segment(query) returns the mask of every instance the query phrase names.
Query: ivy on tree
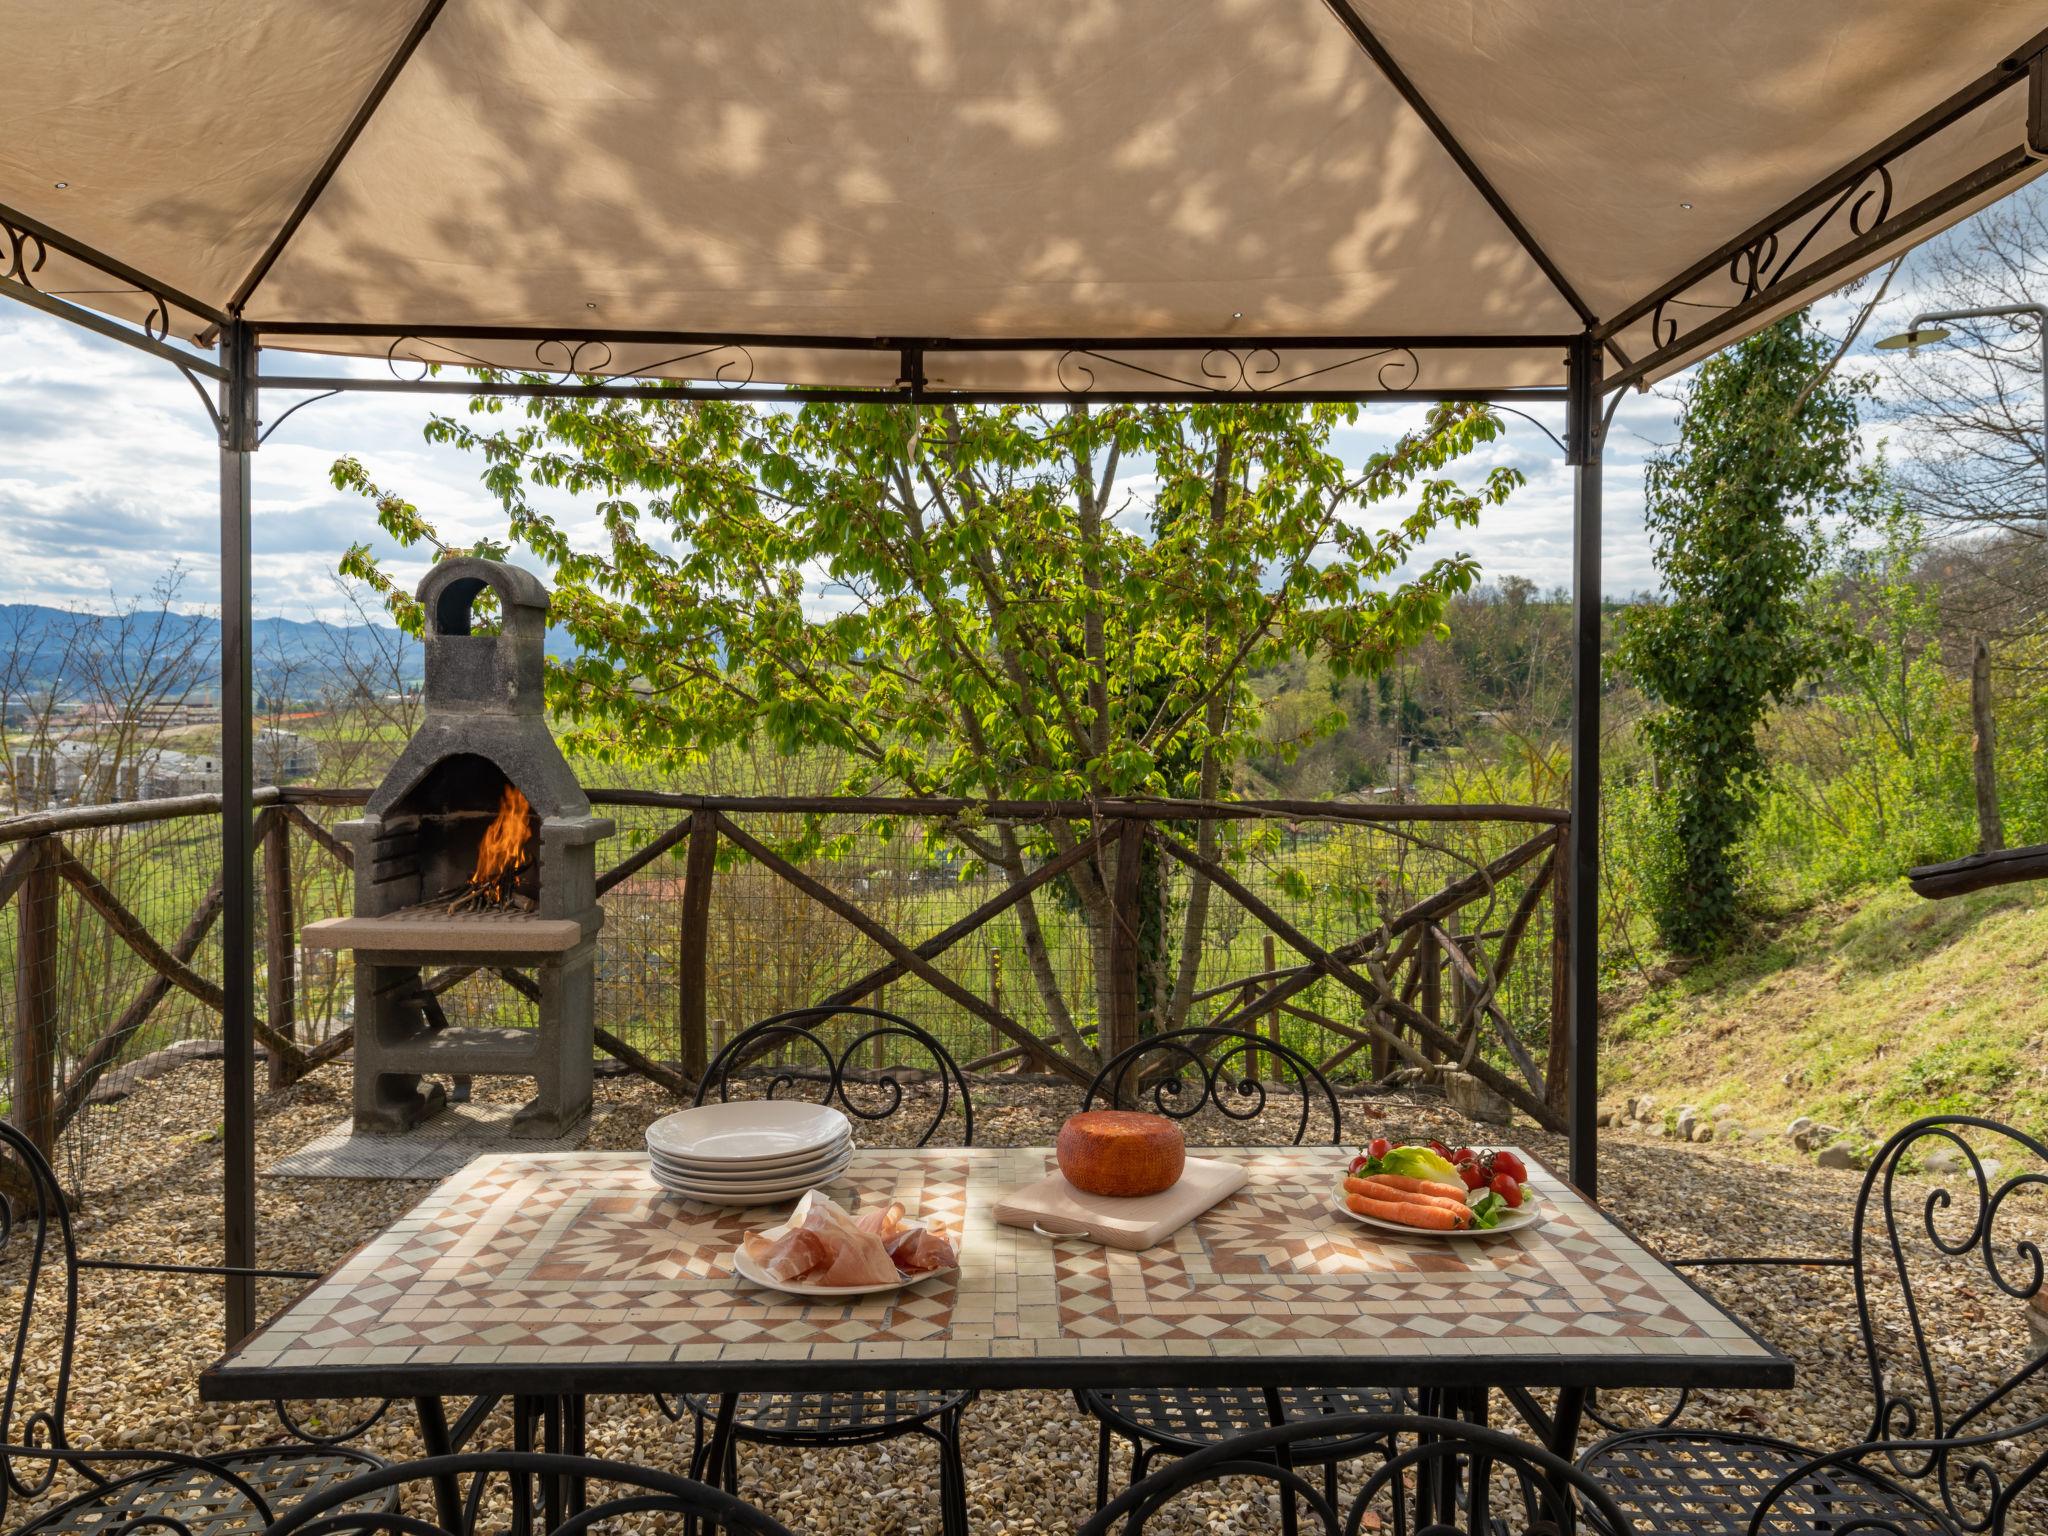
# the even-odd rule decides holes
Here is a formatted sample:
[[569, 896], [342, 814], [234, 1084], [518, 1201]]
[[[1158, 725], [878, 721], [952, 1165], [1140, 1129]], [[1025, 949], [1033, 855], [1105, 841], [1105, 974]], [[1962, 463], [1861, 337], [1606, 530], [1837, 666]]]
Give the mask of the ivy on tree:
[[[1331, 444], [1356, 407], [1314, 405], [963, 409], [829, 404], [762, 410], [741, 402], [533, 400], [510, 422], [501, 401], [480, 400], [470, 419], [434, 418], [426, 436], [473, 453], [507, 517], [505, 539], [546, 564], [556, 585], [552, 615], [580, 652], [549, 670], [550, 702], [574, 752], [603, 759], [683, 767], [721, 749], [823, 752], [840, 765], [840, 793], [1059, 799], [1138, 794], [1224, 798], [1231, 765], [1256, 742], [1259, 714], [1248, 676], [1284, 655], [1322, 655], [1337, 674], [1372, 674], [1440, 625], [1447, 600], [1475, 583], [1475, 562], [1450, 554], [1401, 579], [1434, 531], [1468, 525], [1522, 482], [1516, 470], [1493, 467], [1468, 491], [1448, 471], [1500, 431], [1497, 417], [1475, 403], [1440, 404], [1390, 449], [1349, 466]], [[1208, 882], [1195, 880], [1172, 947], [1156, 905], [1148, 915], [1146, 1001], [1162, 1026], [1184, 1017], [1198, 961]], [[1055, 821], [1040, 830], [961, 819], [931, 832], [1012, 881], [1087, 835], [1086, 824]], [[1064, 1050], [1085, 1061], [1084, 1015], [1106, 1016], [1102, 998], [1065, 998], [1029, 896], [1016, 905], [1028, 968]], [[440, 542], [427, 518], [348, 457], [332, 477], [374, 501], [382, 526], [403, 545]], [[1106, 859], [1081, 862], [1067, 880], [1106, 984], [1113, 884]], [[400, 623], [418, 628], [409, 600], [359, 545], [342, 568], [378, 587]], [[541, 490], [577, 492], [599, 516], [597, 535], [576, 533], [535, 496]], [[1368, 509], [1392, 501], [1402, 510], [1375, 527]], [[1214, 823], [1202, 823], [1203, 852], [1213, 854]]]
[[1683, 954], [1707, 953], [1734, 933], [1740, 917], [1739, 841], [1753, 820], [1764, 763], [1757, 732], [1768, 711], [1829, 660], [1833, 632], [1814, 621], [1804, 597], [1828, 554], [1827, 529], [1836, 518], [1863, 518], [1874, 501], [1876, 471], [1858, 464], [1858, 400], [1869, 392], [1869, 380], [1842, 377], [1830, 367], [1836, 346], [1801, 312], [1704, 362], [1682, 397], [1679, 441], [1647, 462], [1646, 516], [1666, 600], [1632, 612], [1618, 639], [1617, 660], [1658, 707], [1642, 727], [1657, 766], [1673, 840], [1671, 866], [1652, 894], [1652, 912], [1664, 943]]

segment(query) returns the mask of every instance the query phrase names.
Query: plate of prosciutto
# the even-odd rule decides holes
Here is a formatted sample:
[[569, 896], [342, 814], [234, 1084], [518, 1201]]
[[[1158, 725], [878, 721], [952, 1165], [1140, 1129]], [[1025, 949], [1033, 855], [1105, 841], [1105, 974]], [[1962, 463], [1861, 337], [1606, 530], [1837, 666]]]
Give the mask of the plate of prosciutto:
[[951, 1273], [959, 1266], [956, 1249], [941, 1227], [905, 1216], [903, 1205], [872, 1206], [854, 1216], [818, 1189], [806, 1192], [787, 1221], [759, 1232], [748, 1232], [732, 1256], [733, 1272], [754, 1284], [794, 1296], [841, 1297], [879, 1293]]

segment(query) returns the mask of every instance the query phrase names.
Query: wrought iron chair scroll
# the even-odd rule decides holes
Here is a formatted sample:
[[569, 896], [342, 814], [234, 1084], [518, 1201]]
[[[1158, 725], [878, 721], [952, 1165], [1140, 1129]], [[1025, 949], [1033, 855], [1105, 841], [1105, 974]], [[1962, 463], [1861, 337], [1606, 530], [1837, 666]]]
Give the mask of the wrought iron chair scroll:
[[[1974, 1116], [1934, 1116], [1907, 1125], [1883, 1146], [1863, 1180], [1852, 1225], [1851, 1256], [1862, 1348], [1872, 1387], [1871, 1417], [1857, 1445], [1827, 1451], [1754, 1435], [1661, 1428], [1624, 1431], [1593, 1446], [1579, 1464], [1629, 1509], [1638, 1530], [1700, 1536], [1867, 1531], [1903, 1536], [2014, 1532], [2013, 1507], [2048, 1467], [2048, 1356], [2038, 1354], [1993, 1386], [1952, 1404], [1929, 1326], [1931, 1284], [1958, 1278], [2019, 1304], [2041, 1294], [2047, 1276], [2041, 1234], [2048, 1229], [2048, 1146], [2024, 1132]], [[1950, 1149], [1954, 1167], [1924, 1196], [1910, 1196], [1900, 1183], [1936, 1147]], [[2001, 1446], [2018, 1452], [2018, 1469], [2003, 1472], [1993, 1451]], [[1887, 1299], [1903, 1315], [1904, 1328], [1892, 1328], [1878, 1313]], [[1996, 1164], [1984, 1155], [1987, 1142], [2000, 1150]]]
[[[1208, 1106], [1226, 1119], [1241, 1123], [1257, 1120], [1271, 1104], [1267, 1086], [1256, 1074], [1259, 1056], [1264, 1056], [1278, 1086], [1289, 1086], [1300, 1107], [1290, 1139], [1295, 1146], [1306, 1142], [1317, 1105], [1327, 1110], [1333, 1145], [1342, 1145], [1342, 1119], [1338, 1101], [1329, 1081], [1304, 1055], [1279, 1041], [1240, 1031], [1196, 1026], [1146, 1037], [1102, 1066], [1087, 1093], [1083, 1109], [1095, 1108], [1099, 1102], [1121, 1105], [1138, 1104], [1178, 1121], [1191, 1121]], [[1195, 1079], [1200, 1091], [1188, 1096], [1183, 1083], [1184, 1074]]]
[[[914, 1144], [927, 1145], [957, 1101], [964, 1121], [962, 1146], [973, 1144], [973, 1106], [965, 1076], [951, 1055], [929, 1033], [899, 1015], [866, 1006], [816, 1007], [785, 1011], [754, 1024], [728, 1043], [708, 1066], [695, 1098], [701, 1105], [715, 1087], [719, 1100], [726, 1101], [734, 1077], [763, 1056], [796, 1050], [801, 1055], [817, 1054], [824, 1088], [816, 1102], [837, 1106], [858, 1122], [877, 1123], [891, 1119], [904, 1105], [906, 1080], [902, 1065], [865, 1069], [852, 1065], [856, 1052], [903, 1040], [932, 1063], [928, 1070], [938, 1085], [939, 1103]], [[792, 1070], [786, 1062], [774, 1065], [765, 1096], [772, 1099], [817, 1080], [816, 1075]], [[856, 1018], [864, 1027], [837, 1049], [817, 1032], [817, 1027], [840, 1017]]]
[[[913, 1144], [927, 1146], [958, 1102], [964, 1145], [972, 1145], [975, 1118], [968, 1083], [956, 1061], [931, 1034], [898, 1015], [870, 1007], [829, 1005], [781, 1012], [750, 1027], [727, 1044], [708, 1067], [696, 1095], [700, 1104], [714, 1093], [725, 1102], [737, 1074], [770, 1053], [817, 1057], [820, 1067], [806, 1074], [780, 1063], [769, 1068], [765, 1097], [822, 1086], [815, 1101], [840, 1107], [859, 1123], [879, 1124], [907, 1108], [911, 1082], [903, 1065], [864, 1069], [852, 1065], [856, 1053], [890, 1043], [929, 1063], [918, 1075], [936, 1086], [938, 1105]], [[681, 1402], [695, 1418], [692, 1474], [737, 1488], [737, 1443], [851, 1447], [913, 1436], [934, 1442], [940, 1458], [940, 1512], [945, 1536], [965, 1536], [968, 1520], [961, 1441], [963, 1415], [977, 1394], [926, 1389], [858, 1392], [742, 1393], [736, 1406], [727, 1466], [709, 1467], [706, 1428], [717, 1409], [710, 1397], [686, 1396]], [[818, 1029], [841, 1016], [855, 1020], [851, 1039], [836, 1047]], [[658, 1398], [672, 1418], [681, 1410]]]
[[[592, 1530], [664, 1528], [663, 1515], [711, 1536], [792, 1536], [786, 1528], [755, 1507], [722, 1490], [662, 1470], [590, 1457], [532, 1452], [504, 1451], [452, 1455], [383, 1466], [303, 1501], [269, 1527], [268, 1536], [475, 1536], [508, 1514], [510, 1536], [577, 1536]], [[431, 1491], [434, 1518], [398, 1511], [398, 1495], [409, 1486]]]
[[129, 1261], [89, 1261], [79, 1258], [65, 1200], [47, 1159], [17, 1128], [0, 1121], [0, 1277], [16, 1302], [0, 1417], [0, 1526], [8, 1526], [17, 1505], [53, 1499], [60, 1473], [69, 1472], [83, 1486], [13, 1527], [17, 1532], [100, 1531], [118, 1527], [165, 1528], [190, 1536], [249, 1529], [302, 1499], [383, 1463], [364, 1453], [327, 1446], [272, 1446], [205, 1457], [153, 1449], [85, 1449], [70, 1444], [66, 1420], [76, 1350], [81, 1270], [158, 1268]]
[[[1267, 1482], [1303, 1528], [1329, 1536], [1356, 1536], [1376, 1506], [1389, 1506], [1392, 1530], [1430, 1536], [1624, 1536], [1634, 1529], [1606, 1493], [1567, 1462], [1533, 1444], [1467, 1421], [1401, 1414], [1342, 1415], [1326, 1424], [1296, 1423], [1255, 1431], [1194, 1452], [1132, 1486], [1082, 1527], [1077, 1536], [1140, 1536], [1154, 1517], [1190, 1490], [1234, 1477]], [[1326, 1435], [1353, 1445], [1409, 1447], [1385, 1452], [1354, 1493], [1339, 1499], [1334, 1478], [1319, 1487], [1298, 1470], [1311, 1443]]]
[[[1284, 1043], [1238, 1031], [1198, 1026], [1144, 1038], [1105, 1064], [1089, 1088], [1082, 1107], [1136, 1103], [1183, 1122], [1193, 1122], [1206, 1107], [1237, 1124], [1256, 1119], [1270, 1107], [1276, 1088], [1300, 1100], [1291, 1135], [1295, 1146], [1307, 1142], [1318, 1105], [1327, 1113], [1331, 1146], [1342, 1146], [1341, 1107], [1328, 1081], [1308, 1059]], [[1398, 1391], [1379, 1387], [1333, 1388], [1278, 1386], [1270, 1388], [1085, 1388], [1075, 1393], [1079, 1406], [1098, 1421], [1096, 1503], [1100, 1508], [1108, 1499], [1112, 1447], [1119, 1437], [1131, 1448], [1133, 1483], [1145, 1477], [1156, 1455], [1184, 1456], [1255, 1429], [1362, 1413], [1396, 1413], [1408, 1406]], [[1298, 1456], [1313, 1457], [1330, 1468], [1364, 1448], [1334, 1434], [1295, 1446]], [[1253, 1074], [1260, 1056], [1270, 1059], [1277, 1074], [1270, 1087]]]

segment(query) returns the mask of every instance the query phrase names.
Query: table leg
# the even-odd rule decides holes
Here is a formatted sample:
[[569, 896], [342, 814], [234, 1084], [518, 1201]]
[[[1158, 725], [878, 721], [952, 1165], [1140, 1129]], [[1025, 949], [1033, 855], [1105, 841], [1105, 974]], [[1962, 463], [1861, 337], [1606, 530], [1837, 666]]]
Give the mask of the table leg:
[[[734, 1438], [733, 1427], [738, 1397], [736, 1393], [727, 1392], [717, 1395], [712, 1422], [705, 1446], [704, 1468], [699, 1480], [715, 1487], [724, 1483], [726, 1465], [733, 1449]], [[696, 1536], [699, 1529], [695, 1516], [684, 1520], [684, 1536]]]
[[[439, 1397], [423, 1396], [415, 1399], [415, 1409], [422, 1442], [428, 1457], [450, 1456], [454, 1449], [444, 1404]], [[433, 1479], [437, 1515], [446, 1531], [461, 1530], [462, 1502], [459, 1486], [453, 1474], [444, 1474]]]
[[[522, 1472], [509, 1479], [512, 1507], [510, 1536], [531, 1536], [533, 1521], [532, 1479]], [[512, 1406], [514, 1450], [519, 1453], [531, 1453], [534, 1449], [535, 1403], [531, 1398], [515, 1395]]]
[[1577, 1441], [1580, 1434], [1588, 1397], [1587, 1389], [1580, 1387], [1566, 1387], [1560, 1389], [1548, 1445], [1554, 1454], [1566, 1461], [1575, 1461]]

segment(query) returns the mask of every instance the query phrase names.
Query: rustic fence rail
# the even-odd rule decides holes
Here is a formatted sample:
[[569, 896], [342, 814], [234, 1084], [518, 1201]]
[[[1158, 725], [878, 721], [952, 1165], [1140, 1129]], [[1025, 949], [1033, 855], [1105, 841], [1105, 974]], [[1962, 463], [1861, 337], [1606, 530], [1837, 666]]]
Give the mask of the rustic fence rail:
[[[672, 1092], [686, 1093], [731, 1030], [785, 1006], [871, 1001], [914, 1014], [977, 1070], [1022, 1070], [1085, 1082], [1097, 1063], [1151, 1029], [1200, 1021], [1256, 1030], [1304, 1050], [1333, 1074], [1379, 1077], [1396, 1068], [1459, 1065], [1541, 1124], [1560, 1123], [1564, 812], [1544, 807], [1121, 800], [1046, 802], [780, 796], [720, 797], [635, 789], [593, 789], [589, 797], [621, 825], [601, 853], [600, 897], [606, 903], [596, 1040], [601, 1051]], [[173, 1042], [217, 1038], [220, 1007], [216, 796], [44, 811], [0, 822], [0, 944], [10, 1118], [54, 1147], [123, 1070]], [[257, 795], [263, 986], [255, 1031], [277, 1088], [349, 1050], [353, 1018], [347, 963], [298, 947], [300, 924], [350, 907], [350, 850], [329, 825], [367, 797], [361, 790], [272, 788]], [[518, 970], [450, 965], [425, 982], [450, 1013], [516, 1022], [533, 986]], [[1005, 870], [975, 854], [1024, 849]]]

